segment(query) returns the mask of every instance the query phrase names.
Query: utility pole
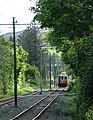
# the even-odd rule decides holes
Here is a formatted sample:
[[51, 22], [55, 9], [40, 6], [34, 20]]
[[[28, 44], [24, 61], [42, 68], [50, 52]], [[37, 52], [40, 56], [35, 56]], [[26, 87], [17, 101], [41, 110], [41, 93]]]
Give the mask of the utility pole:
[[15, 25], [16, 21], [15, 23], [15, 17], [13, 17], [13, 34], [14, 46], [14, 91], [15, 101], [15, 105], [17, 108], [17, 82], [16, 69], [16, 48], [15, 35]]
[[40, 94], [42, 94], [42, 48], [40, 48]]
[[[13, 25], [13, 34], [14, 48], [14, 91], [15, 103], [16, 108], [17, 106], [17, 82], [16, 69], [16, 47], [15, 36], [15, 23], [18, 23], [15, 21], [15, 17], [13, 17], [13, 21], [12, 24], [0, 24], [0, 26], [2, 26]], [[25, 23], [27, 24], [16, 24], [17, 25], [32, 25], [28, 23], [29, 24]]]
[[56, 75], [56, 64], [54, 64], [54, 87], [55, 89], [55, 85]]
[[50, 90], [51, 88], [51, 52], [50, 54]]

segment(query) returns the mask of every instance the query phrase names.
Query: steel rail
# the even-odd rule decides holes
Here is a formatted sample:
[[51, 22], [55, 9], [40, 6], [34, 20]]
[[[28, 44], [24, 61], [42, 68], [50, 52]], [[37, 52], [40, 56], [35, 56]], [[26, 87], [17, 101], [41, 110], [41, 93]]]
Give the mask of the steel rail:
[[62, 92], [62, 91], [49, 103], [45, 108], [44, 106], [44, 109], [39, 113], [37, 113], [39, 114], [32, 119], [32, 120], [36, 120], [39, 119], [39, 118], [50, 106], [58, 97]]
[[14, 97], [8, 97], [10, 98], [0, 99], [0, 103], [2, 103], [9, 100], [14, 99]]
[[[14, 98], [13, 97], [11, 98], [5, 99], [1, 101], [0, 102], [0, 107], [4, 105], [9, 103], [14, 102]], [[28, 96], [29, 96], [37, 94], [39, 92], [32, 92], [34, 93], [29, 93], [25, 95], [19, 96], [18, 99], [19, 100]], [[30, 95], [30, 94], [31, 94], [32, 95]]]
[[[33, 91], [33, 92], [24, 93], [24, 94], [18, 96], [18, 97], [25, 96], [31, 94], [33, 95], [34, 94], [37, 92], [38, 93], [37, 91]], [[0, 99], [0, 103], [13, 99], [15, 98], [13, 97], [8, 97], [10, 98]]]
[[40, 103], [47, 98], [57, 90], [55, 90], [49, 94], [34, 104], [20, 113], [16, 116], [9, 120], [14, 120], [21, 116], [23, 114], [30, 110]]
[[[24, 93], [24, 94], [18, 96], [18, 98], [24, 97], [23, 98], [27, 96], [34, 95], [40, 92], [36, 91], [33, 91], [33, 92]], [[0, 104], [1, 104], [7, 101], [12, 100], [15, 98], [13, 97], [8, 97], [10, 98], [0, 99]], [[42, 90], [42, 92], [48, 92], [50, 90]]]

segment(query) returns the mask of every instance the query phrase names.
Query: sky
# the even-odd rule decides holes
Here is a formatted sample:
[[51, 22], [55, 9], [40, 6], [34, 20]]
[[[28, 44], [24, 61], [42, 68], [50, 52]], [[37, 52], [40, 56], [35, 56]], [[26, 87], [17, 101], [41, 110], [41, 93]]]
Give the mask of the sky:
[[[30, 0], [32, 1], [28, 0], [0, 0], [0, 24], [8, 24], [12, 24], [13, 18], [11, 17], [15, 17], [15, 20], [17, 20], [17, 23], [21, 24], [24, 23], [31, 23], [31, 20], [33, 20], [34, 14], [28, 9], [32, 6], [36, 6], [35, 5], [36, 0]], [[11, 32], [12, 30], [12, 26], [2, 26], [0, 25], [0, 33], [2, 33]], [[20, 31], [26, 28], [28, 26], [16, 26], [16, 31]]]

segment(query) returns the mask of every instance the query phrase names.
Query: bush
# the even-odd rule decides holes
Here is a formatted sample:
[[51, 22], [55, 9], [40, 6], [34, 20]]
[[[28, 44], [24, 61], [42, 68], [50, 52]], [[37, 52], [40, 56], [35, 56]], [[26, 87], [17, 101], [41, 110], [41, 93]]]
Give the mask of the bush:
[[77, 118], [77, 108], [78, 96], [77, 95], [73, 95], [73, 101], [71, 106], [69, 110], [69, 114], [75, 119]]
[[31, 66], [27, 64], [27, 70], [25, 71], [26, 81], [28, 83], [30, 83], [30, 86], [36, 85], [37, 87], [39, 84], [40, 74], [38, 68], [35, 66]]
[[88, 110], [85, 115], [86, 119], [87, 120], [93, 120], [93, 106], [91, 106]]

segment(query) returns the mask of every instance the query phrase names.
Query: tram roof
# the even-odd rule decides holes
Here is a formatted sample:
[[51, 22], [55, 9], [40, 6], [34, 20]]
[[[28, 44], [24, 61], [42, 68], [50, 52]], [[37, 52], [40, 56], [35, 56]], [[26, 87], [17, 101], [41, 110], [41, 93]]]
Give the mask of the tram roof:
[[62, 72], [59, 76], [67, 76], [66, 72]]

